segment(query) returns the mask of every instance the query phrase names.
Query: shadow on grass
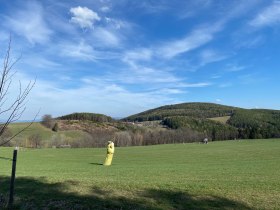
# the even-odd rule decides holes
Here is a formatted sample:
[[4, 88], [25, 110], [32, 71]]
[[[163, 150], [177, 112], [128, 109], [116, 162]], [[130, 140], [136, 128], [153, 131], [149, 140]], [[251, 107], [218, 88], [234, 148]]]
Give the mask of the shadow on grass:
[[89, 163], [92, 165], [102, 165], [104, 164], [98, 163]]
[[[78, 185], [79, 183], [75, 181], [69, 181], [61, 183], [46, 183], [45, 179], [21, 178], [17, 178], [15, 188], [15, 201], [13, 209], [31, 210], [34, 209], [110, 209], [153, 209], [157, 210], [168, 209], [199, 209], [203, 210], [210, 209], [252, 209], [244, 204], [224, 198], [215, 196], [193, 196], [185, 192], [170, 190], [162, 190], [150, 189], [135, 193], [133, 198], [122, 196], [117, 196], [111, 191], [107, 191], [93, 186], [91, 195], [80, 195], [76, 193], [67, 192], [68, 186]], [[10, 179], [7, 177], [0, 176], [0, 197], [2, 197], [2, 203], [0, 203], [0, 209], [6, 209], [2, 206], [7, 202], [7, 198]]]
[[13, 161], [12, 160], [11, 158], [1, 157], [0, 158], [0, 159], [7, 160]]

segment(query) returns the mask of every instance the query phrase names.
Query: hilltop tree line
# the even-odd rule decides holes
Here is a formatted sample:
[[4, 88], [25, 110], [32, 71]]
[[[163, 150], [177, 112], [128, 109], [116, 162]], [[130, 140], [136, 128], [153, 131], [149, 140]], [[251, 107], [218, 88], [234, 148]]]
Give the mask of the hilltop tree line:
[[111, 122], [114, 120], [110, 117], [102, 114], [88, 113], [74, 113], [72, 114], [66, 115], [56, 118], [59, 120], [78, 120], [83, 121], [85, 120], [95, 122]]
[[235, 110], [238, 110], [239, 108], [228, 106], [222, 106], [217, 104], [205, 103], [185, 103], [181, 104], [171, 105], [164, 106], [154, 109], [149, 110], [135, 115], [133, 115], [123, 119], [123, 121], [130, 121], [128, 122], [134, 121], [141, 122], [146, 121], [163, 120], [168, 117], [179, 116], [183, 116], [195, 118], [209, 118], [225, 116], [229, 116], [233, 114]]

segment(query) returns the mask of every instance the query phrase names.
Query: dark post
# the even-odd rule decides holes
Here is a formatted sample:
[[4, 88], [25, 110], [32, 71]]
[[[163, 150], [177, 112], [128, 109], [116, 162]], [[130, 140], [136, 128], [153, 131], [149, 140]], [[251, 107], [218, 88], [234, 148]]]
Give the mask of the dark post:
[[13, 204], [14, 188], [15, 177], [16, 169], [17, 153], [18, 150], [16, 148], [13, 153], [13, 157], [12, 172], [11, 176], [10, 189], [10, 193], [8, 207], [10, 210]]

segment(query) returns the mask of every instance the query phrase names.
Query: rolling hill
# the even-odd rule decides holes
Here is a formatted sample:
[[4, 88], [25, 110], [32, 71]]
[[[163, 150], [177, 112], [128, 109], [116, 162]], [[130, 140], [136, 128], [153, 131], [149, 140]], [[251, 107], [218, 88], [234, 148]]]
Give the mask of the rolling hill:
[[[246, 109], [230, 106], [207, 103], [184, 103], [182, 104], [170, 105], [161, 107], [130, 116], [121, 120], [114, 120], [110, 117], [102, 114], [86, 113], [75, 113], [59, 117], [53, 120], [52, 124], [57, 124], [58, 131], [54, 131], [52, 127], [48, 128], [44, 127], [39, 123], [34, 123], [31, 127], [16, 138], [11, 145], [19, 145], [31, 147], [59, 147], [62, 145], [71, 145], [71, 147], [103, 147], [109, 139], [113, 139], [117, 146], [128, 146], [194, 142], [207, 138], [211, 141], [223, 140], [240, 139], [280, 138], [280, 110]], [[10, 133], [14, 134], [27, 125], [23, 123], [16, 123], [9, 125]]]
[[172, 129], [188, 128], [207, 134], [212, 140], [219, 139], [251, 138], [276, 138], [280, 136], [280, 110], [256, 109], [245, 109], [241, 108], [210, 103], [181, 103], [183, 104], [169, 105], [149, 110], [127, 117], [121, 120], [130, 122], [134, 121], [139, 122], [145, 121], [162, 120], [162, 123]]
[[235, 107], [216, 104], [210, 103], [181, 103], [183, 104], [168, 105], [149, 110], [124, 118], [123, 120], [128, 121], [139, 121], [139, 122], [143, 121], [162, 120], [167, 117], [178, 116], [185, 116], [199, 118], [209, 118], [226, 116], [230, 116], [236, 110], [240, 110], [240, 108]]

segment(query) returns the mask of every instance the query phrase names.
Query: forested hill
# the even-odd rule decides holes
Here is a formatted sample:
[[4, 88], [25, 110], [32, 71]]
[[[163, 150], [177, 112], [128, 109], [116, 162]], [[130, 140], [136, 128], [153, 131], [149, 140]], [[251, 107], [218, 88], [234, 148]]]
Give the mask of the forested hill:
[[88, 113], [73, 113], [71, 114], [62, 116], [57, 118], [59, 120], [86, 120], [94, 122], [112, 122], [113, 120], [110, 116], [102, 115], [104, 114]]
[[210, 103], [181, 103], [183, 104], [168, 105], [153, 109], [133, 115], [123, 119], [125, 121], [139, 121], [137, 122], [145, 121], [162, 120], [168, 117], [181, 116], [185, 116], [197, 118], [209, 118], [226, 116], [230, 116], [236, 111], [242, 109], [235, 107], [222, 105]]
[[[247, 138], [280, 138], [280, 110], [252, 109], [246, 109], [209, 103], [182, 103], [184, 104], [169, 105], [146, 111], [123, 119], [125, 121], [146, 121], [161, 120], [163, 125], [167, 126], [170, 128], [175, 129], [186, 128], [203, 133], [213, 140], [224, 139]], [[218, 119], [223, 117], [226, 119], [222, 124]]]

